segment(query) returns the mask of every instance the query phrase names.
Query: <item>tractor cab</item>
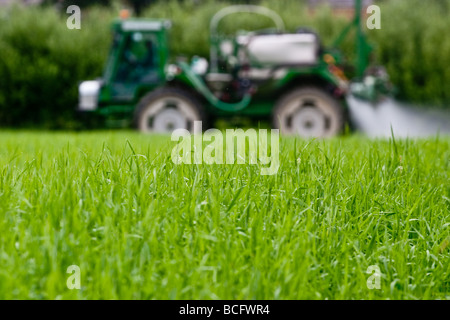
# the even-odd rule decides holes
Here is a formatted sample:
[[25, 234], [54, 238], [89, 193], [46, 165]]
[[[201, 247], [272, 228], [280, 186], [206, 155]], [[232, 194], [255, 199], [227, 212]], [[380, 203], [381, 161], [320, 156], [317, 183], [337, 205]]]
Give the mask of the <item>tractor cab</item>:
[[155, 88], [165, 81], [165, 67], [169, 58], [168, 41], [168, 30], [172, 24], [167, 20], [145, 19], [127, 19], [115, 21], [112, 26], [113, 32], [113, 41], [102, 80], [83, 82], [80, 86], [80, 109], [98, 108], [93, 102], [97, 100], [99, 105], [106, 104], [115, 104], [117, 108], [127, 108], [130, 101], [137, 102], [141, 95]]

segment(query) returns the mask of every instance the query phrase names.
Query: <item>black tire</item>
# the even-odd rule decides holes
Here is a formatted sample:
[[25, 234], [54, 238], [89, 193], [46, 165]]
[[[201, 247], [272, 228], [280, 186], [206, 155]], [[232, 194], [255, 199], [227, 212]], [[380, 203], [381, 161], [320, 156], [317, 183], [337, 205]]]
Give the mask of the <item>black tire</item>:
[[146, 133], [171, 133], [177, 129], [185, 129], [192, 133], [202, 133], [200, 132], [194, 132], [194, 121], [202, 121], [202, 127], [204, 131], [207, 126], [206, 121], [207, 117], [201, 104], [195, 96], [186, 90], [173, 87], [164, 87], [152, 91], [141, 99], [136, 109], [134, 120], [135, 127], [140, 131]]
[[307, 138], [315, 137], [316, 138], [324, 138], [336, 136], [341, 133], [345, 123], [344, 109], [340, 102], [325, 91], [319, 88], [313, 87], [299, 87], [287, 93], [280, 98], [273, 109], [272, 120], [274, 128], [279, 129], [282, 134], [287, 135], [295, 135]]

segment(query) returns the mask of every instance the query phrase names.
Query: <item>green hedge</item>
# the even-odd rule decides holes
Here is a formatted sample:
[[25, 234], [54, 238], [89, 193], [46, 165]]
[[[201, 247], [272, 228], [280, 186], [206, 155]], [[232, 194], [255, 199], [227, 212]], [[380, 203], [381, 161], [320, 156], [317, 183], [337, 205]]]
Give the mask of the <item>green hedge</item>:
[[0, 10], [0, 126], [20, 126], [54, 128], [73, 128], [78, 125], [74, 116], [74, 111], [78, 97], [77, 86], [80, 81], [101, 75], [110, 40], [109, 31], [110, 17], [106, 17], [98, 10], [92, 10], [84, 17], [81, 30], [69, 30], [66, 26], [66, 20], [69, 15], [64, 14], [60, 15], [54, 10], [50, 8], [38, 8], [24, 9], [17, 7]]
[[381, 30], [369, 31], [370, 36], [376, 44], [378, 61], [386, 66], [393, 82], [399, 90], [400, 98], [406, 100], [419, 103], [437, 105], [449, 107], [450, 103], [450, 0], [402, 0], [404, 1], [395, 0], [380, 4], [382, 15], [382, 23]]
[[[57, 12], [51, 8], [34, 7], [25, 9], [15, 7], [7, 9], [0, 7], [0, 126], [32, 126], [50, 128], [74, 128], [80, 125], [74, 118], [74, 110], [77, 103], [77, 87], [80, 81], [99, 77], [102, 72], [111, 39], [109, 26], [111, 21], [116, 15], [117, 10], [93, 8], [82, 12], [82, 30], [69, 30], [66, 26], [67, 14]], [[449, 106], [450, 98], [450, 23], [449, 14], [450, 0], [431, 0], [426, 2], [418, 0], [395, 0], [382, 2], [382, 29], [369, 31], [369, 36], [376, 45], [379, 63], [386, 65], [394, 83], [399, 88], [400, 98], [414, 102]], [[144, 16], [170, 18], [174, 23], [171, 35], [172, 56], [184, 54], [188, 56], [197, 55], [208, 56], [209, 21], [213, 14], [228, 3], [205, 0], [199, 5], [187, 0], [180, 3], [176, 0], [158, 3], [146, 11]], [[330, 45], [346, 23], [344, 19], [333, 17], [330, 8], [322, 8], [312, 17], [301, 0], [263, 0], [261, 4], [271, 8], [281, 14], [289, 31], [301, 26], [308, 26], [317, 30], [325, 45]], [[262, 19], [253, 19], [237, 16], [233, 21], [226, 19], [222, 27], [229, 31], [240, 28], [269, 26], [269, 21]], [[351, 38], [344, 43], [344, 50], [351, 58], [353, 54]]]

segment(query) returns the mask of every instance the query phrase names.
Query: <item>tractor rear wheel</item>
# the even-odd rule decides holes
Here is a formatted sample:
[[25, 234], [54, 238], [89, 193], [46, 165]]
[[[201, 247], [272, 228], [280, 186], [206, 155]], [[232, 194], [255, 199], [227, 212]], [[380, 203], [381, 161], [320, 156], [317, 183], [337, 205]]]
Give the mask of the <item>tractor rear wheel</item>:
[[309, 87], [295, 89], [280, 98], [275, 107], [272, 118], [274, 127], [280, 130], [282, 134], [289, 135], [298, 135], [302, 137], [309, 138], [313, 137], [318, 138], [324, 138], [338, 135], [341, 131], [344, 125], [345, 120], [343, 108], [340, 103], [325, 91], [318, 88]]
[[[187, 91], [182, 89], [165, 87], [156, 90], [143, 97], [136, 108], [135, 119], [135, 124], [138, 130], [144, 133], [171, 133], [177, 129], [185, 129], [192, 133], [202, 133], [200, 132], [194, 132], [194, 121], [200, 121], [204, 122], [206, 119], [204, 111], [201, 104], [192, 94]], [[202, 123], [203, 128], [206, 127], [206, 123]]]

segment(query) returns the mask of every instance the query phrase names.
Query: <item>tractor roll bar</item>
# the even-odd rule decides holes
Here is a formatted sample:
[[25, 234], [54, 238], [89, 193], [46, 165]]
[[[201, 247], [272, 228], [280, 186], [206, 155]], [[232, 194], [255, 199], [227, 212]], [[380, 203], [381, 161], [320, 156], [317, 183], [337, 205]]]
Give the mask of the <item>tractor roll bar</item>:
[[280, 31], [284, 31], [285, 27], [284, 23], [281, 17], [274, 11], [265, 7], [254, 5], [233, 5], [222, 9], [215, 14], [212, 19], [210, 23], [210, 35], [211, 39], [210, 58], [211, 68], [212, 72], [217, 72], [218, 55], [217, 50], [217, 45], [218, 36], [217, 32], [220, 21], [225, 17], [231, 14], [240, 13], [253, 13], [263, 15], [270, 18], [275, 22], [276, 28]]

